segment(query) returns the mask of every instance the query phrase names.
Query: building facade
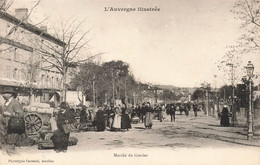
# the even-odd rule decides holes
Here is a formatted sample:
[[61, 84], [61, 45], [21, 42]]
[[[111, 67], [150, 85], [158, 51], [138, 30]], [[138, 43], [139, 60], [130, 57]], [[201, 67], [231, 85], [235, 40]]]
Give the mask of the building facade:
[[62, 77], [59, 71], [43, 60], [44, 50], [47, 52], [52, 52], [48, 50], [54, 47], [58, 50], [62, 50], [65, 45], [66, 44], [48, 33], [47, 32], [47, 27], [45, 26], [40, 27], [40, 28], [28, 23], [28, 9], [23, 8], [21, 9], [16, 9], [16, 14], [14, 16], [0, 10], [0, 85], [0, 90], [7, 86], [12, 87], [17, 91], [20, 99], [25, 102], [48, 102], [53, 101], [57, 105], [59, 102], [59, 92], [61, 89]]

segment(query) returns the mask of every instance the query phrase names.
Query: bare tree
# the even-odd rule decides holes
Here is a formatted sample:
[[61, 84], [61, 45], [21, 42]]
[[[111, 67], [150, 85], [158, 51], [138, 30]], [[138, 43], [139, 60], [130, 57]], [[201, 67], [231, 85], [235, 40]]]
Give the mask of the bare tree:
[[41, 66], [41, 61], [38, 60], [33, 58], [34, 57], [30, 57], [25, 63], [25, 65], [26, 67], [22, 69], [22, 72], [24, 76], [24, 78], [26, 82], [26, 87], [29, 87], [29, 103], [30, 105], [32, 101], [32, 97], [34, 93], [34, 90], [36, 86], [36, 82], [39, 74], [42, 69]]
[[12, 1], [10, 0], [0, 0], [0, 10], [5, 11], [6, 11], [12, 6], [13, 2], [13, 0]]
[[237, 125], [236, 109], [235, 106], [236, 106], [234, 101], [235, 95], [235, 87], [241, 80], [243, 76], [244, 71], [244, 67], [242, 65], [241, 54], [238, 54], [236, 50], [233, 50], [228, 52], [222, 57], [221, 61], [218, 66], [219, 72], [220, 70], [219, 75], [222, 79], [224, 81], [225, 85], [231, 85], [232, 89], [231, 101], [232, 105], [232, 114], [231, 123], [233, 126]]
[[67, 80], [67, 74], [70, 67], [76, 64], [83, 63], [93, 58], [98, 55], [92, 55], [88, 54], [88, 51], [84, 51], [89, 41], [85, 39], [89, 31], [81, 32], [81, 28], [84, 22], [85, 21], [77, 23], [77, 19], [70, 19], [61, 22], [60, 28], [53, 27], [54, 36], [58, 39], [63, 43], [63, 47], [59, 47], [49, 42], [36, 41], [37, 46], [36, 50], [42, 55], [42, 60], [48, 64], [47, 68], [52, 69], [50, 68], [55, 68], [62, 76], [62, 93], [61, 100], [66, 102]]
[[245, 33], [241, 35], [241, 36], [238, 41], [238, 45], [236, 47], [240, 53], [247, 53], [251, 51], [260, 51], [260, 1], [258, 0], [237, 0], [235, 3], [233, 10], [230, 10], [235, 14], [235, 18], [242, 21], [241, 28], [245, 29]]
[[232, 50], [230, 51], [229, 51], [223, 56], [222, 57], [217, 64], [218, 70], [219, 71], [217, 76], [222, 80], [225, 85], [235, 85], [240, 82], [244, 72], [244, 67], [242, 66], [242, 62], [241, 55], [237, 54], [236, 50]]

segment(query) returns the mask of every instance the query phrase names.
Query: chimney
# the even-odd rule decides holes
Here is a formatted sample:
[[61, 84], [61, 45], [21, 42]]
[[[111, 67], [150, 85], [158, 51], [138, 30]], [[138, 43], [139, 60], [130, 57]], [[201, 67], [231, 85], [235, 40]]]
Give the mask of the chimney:
[[40, 28], [43, 32], [47, 33], [47, 26], [40, 26]]
[[28, 9], [26, 8], [17, 8], [19, 9], [15, 9], [15, 16], [16, 18], [21, 20], [26, 23], [27, 23], [28, 19]]

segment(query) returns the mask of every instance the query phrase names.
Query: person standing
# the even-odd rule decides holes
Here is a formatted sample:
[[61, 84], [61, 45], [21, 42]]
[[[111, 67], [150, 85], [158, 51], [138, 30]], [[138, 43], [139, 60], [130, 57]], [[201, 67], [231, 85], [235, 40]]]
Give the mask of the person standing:
[[143, 124], [144, 122], [144, 114], [145, 114], [143, 110], [144, 104], [140, 105], [139, 105], [137, 110], [138, 112], [138, 116]]
[[98, 110], [96, 113], [96, 118], [95, 122], [97, 129], [97, 131], [104, 131], [105, 129], [105, 115], [104, 117], [105, 114], [101, 106], [100, 107], [99, 105]]
[[189, 101], [187, 104], [185, 104], [184, 108], [185, 106], [185, 115], [188, 116], [189, 114], [190, 108], [191, 110], [191, 105]]
[[122, 112], [120, 107], [115, 107], [115, 113], [112, 125], [112, 130], [115, 131], [120, 131], [121, 127], [121, 116]]
[[170, 110], [171, 122], [175, 121], [175, 116], [176, 106], [175, 108], [174, 104], [170, 104]]
[[54, 132], [53, 136], [51, 138], [54, 144], [54, 150], [57, 152], [66, 152], [67, 150], [69, 137], [70, 135], [70, 125], [72, 121], [71, 116], [70, 118], [71, 113], [69, 111], [69, 107], [67, 103], [66, 102], [62, 102], [60, 105], [60, 109], [57, 115], [57, 126], [58, 130]]
[[127, 132], [130, 128], [131, 130], [131, 121], [128, 113], [127, 112], [127, 108], [126, 107], [122, 107], [122, 111], [121, 122], [121, 129], [123, 130], [127, 130]]
[[[1, 139], [1, 144], [3, 151], [5, 150], [9, 155], [11, 154], [15, 154], [16, 152], [15, 147], [17, 146], [21, 146], [21, 142], [26, 138], [25, 130], [24, 113], [22, 107], [16, 98], [17, 94], [14, 90], [14, 89], [10, 87], [5, 87], [2, 93], [5, 103], [2, 109], [2, 114], [0, 117], [0, 131], [3, 139]], [[13, 127], [13, 121], [20, 123], [16, 126], [18, 127]]]
[[146, 129], [151, 129], [153, 124], [152, 121], [152, 117], [153, 119], [152, 114], [153, 110], [152, 107], [151, 107], [149, 102], [147, 102], [144, 107], [143, 110], [145, 113], [145, 119], [144, 124]]
[[108, 118], [108, 126], [111, 130], [112, 129], [113, 119], [114, 121], [115, 112], [113, 107], [109, 107], [109, 111], [108, 109], [107, 113], [109, 117]]
[[142, 123], [144, 123], [145, 111], [144, 110], [145, 104], [143, 103], [140, 107], [139, 105], [140, 115], [140, 116]]
[[225, 104], [221, 113], [221, 120], [220, 125], [226, 127], [228, 127], [230, 125], [229, 120], [229, 114], [228, 109], [226, 105]]
[[163, 103], [161, 107], [162, 109], [162, 120], [166, 119], [166, 107]]
[[194, 116], [197, 117], [198, 105], [196, 104], [193, 105]]
[[82, 109], [80, 113], [80, 129], [86, 129], [87, 127], [88, 116], [86, 110], [87, 112], [87, 107], [86, 106], [82, 106]]
[[105, 126], [108, 127], [109, 127], [109, 118], [111, 111], [110, 112], [110, 107], [106, 104], [104, 104], [104, 109], [103, 109], [105, 116]]
[[158, 119], [161, 123], [162, 121], [162, 117], [163, 119], [162, 112], [162, 108], [159, 104], [156, 109], [158, 112]]

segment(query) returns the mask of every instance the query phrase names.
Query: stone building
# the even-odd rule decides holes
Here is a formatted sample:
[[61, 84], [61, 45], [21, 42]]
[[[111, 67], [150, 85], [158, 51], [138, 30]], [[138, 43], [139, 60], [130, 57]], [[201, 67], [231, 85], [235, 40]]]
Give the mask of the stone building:
[[30, 102], [48, 102], [53, 99], [57, 106], [60, 97], [59, 92], [61, 88], [61, 83], [62, 77], [60, 73], [57, 69], [50, 67], [50, 63], [43, 61], [44, 52], [41, 50], [46, 50], [46, 52], [52, 52], [46, 49], [51, 49], [55, 47], [56, 50], [62, 50], [65, 45], [66, 44], [48, 33], [47, 32], [47, 26], [37, 27], [28, 22], [28, 9], [25, 8], [15, 9], [15, 16], [9, 14], [0, 10], [0, 85], [0, 90], [7, 86], [14, 88], [18, 93], [20, 101], [29, 102], [29, 94], [31, 97]]

